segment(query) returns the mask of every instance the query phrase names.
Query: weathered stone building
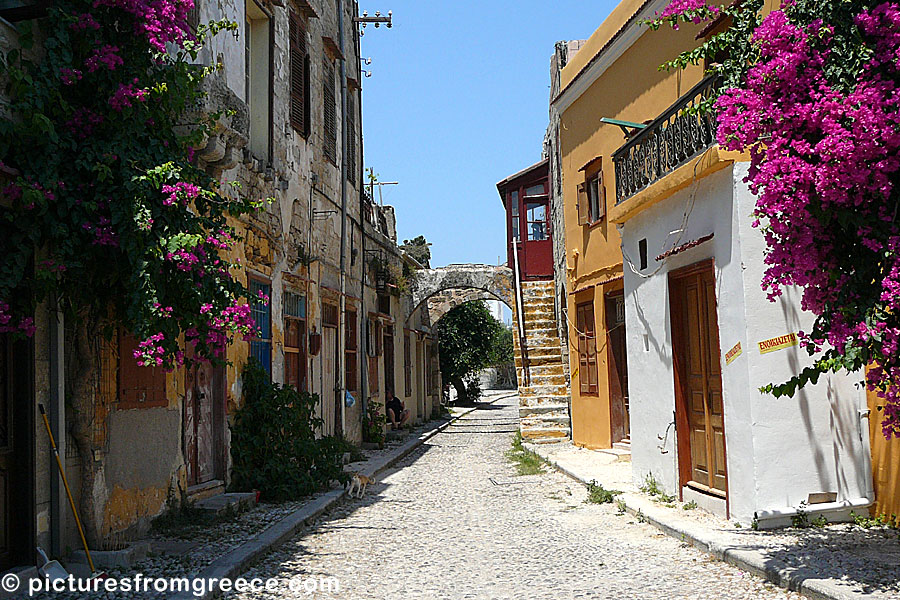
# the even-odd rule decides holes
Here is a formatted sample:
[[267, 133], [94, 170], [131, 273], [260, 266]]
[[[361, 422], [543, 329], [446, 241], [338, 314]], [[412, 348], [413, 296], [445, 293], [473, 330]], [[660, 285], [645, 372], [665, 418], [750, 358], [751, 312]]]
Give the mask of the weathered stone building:
[[[437, 341], [432, 335], [427, 307], [410, 306], [409, 283], [420, 266], [397, 247], [394, 209], [373, 204], [363, 185], [358, 6], [354, 0], [201, 1], [192, 17], [197, 23], [224, 19], [238, 23], [236, 38], [224, 33], [208, 41], [197, 62], [222, 66], [206, 83], [208, 96], [198, 112], [221, 113], [217, 128], [196, 153], [201, 165], [223, 182], [238, 182], [239, 186], [222, 186], [223, 193], [273, 199], [262, 211], [234, 223], [244, 237], [231, 253], [246, 267], [240, 276], [254, 298], [259, 292], [271, 299], [252, 308], [260, 335], [228, 348], [228, 367], [201, 366], [172, 373], [136, 366], [132, 354], [136, 341], [125, 333], [93, 343], [99, 366], [94, 385], [90, 485], [82, 487], [84, 465], [69, 434], [73, 417], [65, 405], [65, 366], [74, 349], [66, 345], [65, 324], [45, 305], [35, 316], [37, 331], [32, 341], [16, 347], [2, 339], [1, 368], [16, 368], [16, 377], [0, 375], [3, 388], [14, 392], [14, 416], [22, 434], [14, 451], [18, 470], [0, 486], [1, 501], [16, 509], [14, 518], [2, 517], [7, 553], [0, 557], [0, 569], [34, 562], [34, 546], [43, 546], [56, 557], [80, 546], [37, 410], [38, 402], [46, 405], [78, 504], [94, 547], [108, 547], [143, 535], [153, 518], [174, 505], [223, 493], [229, 482], [231, 448], [229, 424], [243, 402], [241, 372], [251, 355], [260, 362], [274, 380], [318, 395], [323, 435], [339, 435], [359, 443], [366, 403], [392, 392], [405, 401], [414, 422], [431, 418], [441, 401]], [[0, 19], [0, 48], [16, 47], [18, 31]]]
[[[543, 149], [544, 158], [549, 159], [550, 201], [550, 218], [553, 235], [553, 276], [555, 293], [554, 302], [557, 318], [557, 326], [562, 349], [562, 362], [568, 385], [571, 385], [571, 371], [569, 361], [569, 328], [566, 321], [568, 314], [566, 266], [566, 246], [563, 192], [563, 174], [560, 150], [560, 113], [551, 101], [549, 113], [549, 124], [545, 135]], [[550, 63], [550, 101], [558, 95], [560, 87], [560, 72], [584, 44], [584, 40], [557, 41]]]

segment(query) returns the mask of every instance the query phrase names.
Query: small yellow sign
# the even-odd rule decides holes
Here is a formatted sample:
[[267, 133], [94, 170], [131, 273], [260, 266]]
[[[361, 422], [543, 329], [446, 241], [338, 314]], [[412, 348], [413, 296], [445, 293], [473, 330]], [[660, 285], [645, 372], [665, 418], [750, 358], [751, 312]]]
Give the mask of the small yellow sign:
[[760, 354], [764, 354], [793, 346], [797, 346], [799, 343], [798, 338], [796, 333], [792, 333], [759, 342], [758, 343]]
[[739, 342], [726, 353], [725, 358], [726, 365], [730, 365], [736, 358], [742, 354], [742, 347], [740, 342]]

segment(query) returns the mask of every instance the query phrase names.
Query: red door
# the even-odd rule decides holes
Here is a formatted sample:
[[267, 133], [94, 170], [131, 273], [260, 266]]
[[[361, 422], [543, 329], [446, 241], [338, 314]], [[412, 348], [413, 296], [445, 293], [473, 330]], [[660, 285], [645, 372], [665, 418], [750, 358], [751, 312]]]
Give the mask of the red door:
[[553, 275], [549, 201], [546, 182], [525, 187], [522, 196], [520, 215], [521, 223], [521, 241], [519, 245], [521, 249], [520, 262], [523, 277], [537, 278], [542, 277], [549, 277]]

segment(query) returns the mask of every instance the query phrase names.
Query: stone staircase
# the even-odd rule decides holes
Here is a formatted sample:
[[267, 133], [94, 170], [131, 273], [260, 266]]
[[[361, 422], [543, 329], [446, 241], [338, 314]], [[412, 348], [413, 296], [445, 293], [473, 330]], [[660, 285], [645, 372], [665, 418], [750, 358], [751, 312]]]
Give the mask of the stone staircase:
[[522, 282], [522, 297], [525, 333], [525, 359], [518, 335], [518, 319], [514, 320], [515, 360], [518, 381], [520, 426], [523, 438], [533, 443], [547, 443], [560, 441], [570, 436], [569, 391], [562, 360], [562, 351], [557, 326], [554, 305], [554, 286], [552, 281]]

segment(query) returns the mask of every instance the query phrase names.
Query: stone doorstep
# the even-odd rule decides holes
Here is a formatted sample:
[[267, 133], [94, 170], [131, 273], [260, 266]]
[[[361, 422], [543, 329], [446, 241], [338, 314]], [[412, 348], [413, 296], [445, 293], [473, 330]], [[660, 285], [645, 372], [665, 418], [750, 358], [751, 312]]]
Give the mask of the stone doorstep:
[[[118, 550], [105, 551], [101, 550], [90, 550], [91, 558], [96, 568], [100, 570], [116, 567], [128, 568], [146, 557], [151, 547], [150, 541], [143, 540], [128, 543], [125, 548]], [[75, 550], [67, 562], [67, 568], [72, 572], [85, 572], [89, 574], [89, 565], [84, 550]]]
[[187, 492], [187, 501], [194, 503], [198, 502], [215, 495], [225, 493], [225, 483], [221, 480], [212, 480], [197, 485], [188, 487]]
[[631, 451], [613, 446], [612, 448], [605, 448], [594, 450], [598, 452], [615, 456], [618, 461], [631, 461]]
[[236, 514], [251, 509], [256, 502], [256, 494], [253, 492], [244, 492], [242, 493], [226, 493], [209, 497], [199, 502], [194, 506], [203, 511], [218, 516], [230, 510]]
[[[198, 573], [191, 574], [193, 578], [209, 580], [227, 578], [233, 579], [264, 556], [273, 548], [287, 541], [313, 520], [346, 498], [346, 489], [336, 489], [328, 492], [304, 505], [245, 542], [224, 555], [219, 557]], [[416, 437], [411, 438], [387, 455], [375, 459], [366, 465], [360, 472], [367, 476], [374, 478], [397, 463], [434, 436], [451, 426], [456, 421], [480, 407], [476, 406], [459, 413], [448, 420]], [[201, 597], [188, 592], [173, 595], [166, 600], [207, 600], [218, 595], [217, 591], [210, 591]], [[508, 395], [501, 395], [491, 399], [488, 404], [516, 395], [512, 392]]]
[[[647, 522], [671, 537], [691, 545], [716, 559], [732, 565], [788, 590], [796, 591], [813, 600], [865, 600], [870, 596], [847, 589], [838, 580], [824, 579], [808, 570], [795, 567], [755, 549], [737, 547], [713, 531], [707, 531], [687, 519], [674, 518], [656, 503], [641, 494], [633, 492], [625, 492], [617, 498], [625, 502], [626, 511], [635, 517], [639, 512]], [[527, 440], [532, 450], [560, 472], [585, 485], [589, 482], [564, 464], [553, 460], [544, 442]]]

